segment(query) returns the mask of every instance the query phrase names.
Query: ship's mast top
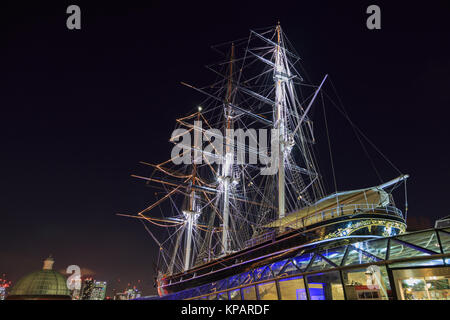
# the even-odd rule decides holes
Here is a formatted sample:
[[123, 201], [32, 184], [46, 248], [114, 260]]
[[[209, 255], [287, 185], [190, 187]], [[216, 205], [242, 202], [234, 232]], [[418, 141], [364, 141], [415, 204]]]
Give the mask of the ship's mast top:
[[233, 151], [231, 142], [233, 138], [231, 134], [231, 130], [233, 126], [233, 121], [232, 114], [233, 110], [231, 106], [232, 101], [233, 81], [232, 82], [233, 74], [234, 44], [232, 42], [229, 66], [229, 71], [225, 104], [226, 135], [225, 146], [225, 161], [223, 169], [223, 178], [222, 176], [224, 194], [223, 201], [223, 220], [222, 243], [223, 254], [226, 255], [229, 250], [229, 214], [230, 209], [229, 205], [230, 201], [230, 191], [232, 174]]
[[275, 120], [274, 118], [275, 129], [278, 129], [279, 138], [278, 171], [278, 218], [282, 219], [285, 215], [285, 179], [284, 152], [285, 136], [284, 138], [285, 130], [285, 119], [284, 115], [285, 111], [285, 90], [283, 77], [280, 76], [283, 71], [283, 62], [281, 48], [281, 27], [279, 21], [276, 28], [277, 36], [277, 42], [274, 73], [275, 91]]

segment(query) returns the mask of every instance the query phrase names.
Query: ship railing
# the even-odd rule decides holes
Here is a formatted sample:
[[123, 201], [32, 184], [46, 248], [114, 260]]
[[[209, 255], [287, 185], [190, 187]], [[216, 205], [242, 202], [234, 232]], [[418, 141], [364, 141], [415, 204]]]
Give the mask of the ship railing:
[[378, 206], [374, 204], [347, 204], [343, 205], [340, 205], [331, 209], [318, 212], [295, 220], [290, 223], [287, 227], [295, 228], [295, 229], [304, 227], [325, 221], [343, 216], [349, 216], [359, 214], [375, 213], [380, 213], [384, 211], [387, 215], [403, 218], [402, 212], [397, 208], [393, 206]]
[[274, 240], [276, 235], [275, 233], [275, 229], [270, 231], [253, 238], [246, 241], [245, 242], [245, 248], [251, 247], [269, 240]]
[[[344, 205], [340, 205], [331, 209], [318, 212], [292, 221], [287, 227], [297, 229], [318, 223], [343, 216], [350, 216], [360, 214], [375, 213], [375, 212], [379, 213], [384, 211], [387, 215], [403, 218], [402, 211], [393, 206], [379, 206], [372, 204], [346, 204]], [[244, 244], [245, 248], [251, 247], [269, 240], [274, 240], [277, 234], [275, 229], [248, 240]]]
[[388, 215], [397, 216], [403, 218], [401, 211], [397, 208], [392, 206], [387, 206], [381, 207], [374, 204], [345, 204], [331, 209], [315, 213], [311, 215], [297, 219], [289, 225], [296, 226], [306, 226], [321, 222], [343, 216], [346, 216], [364, 213], [372, 213], [376, 212], [379, 213], [383, 211]]

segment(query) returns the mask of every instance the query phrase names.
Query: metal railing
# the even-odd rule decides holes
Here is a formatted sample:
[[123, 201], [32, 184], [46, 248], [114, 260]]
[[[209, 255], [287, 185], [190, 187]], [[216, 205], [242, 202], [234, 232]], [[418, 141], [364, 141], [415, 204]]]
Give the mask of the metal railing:
[[272, 230], [268, 232], [260, 235], [254, 238], [248, 239], [250, 240], [245, 241], [244, 246], [245, 244], [245, 248], [251, 247], [268, 240], [274, 240], [275, 238], [276, 233], [275, 230]]
[[337, 207], [312, 214], [295, 220], [288, 225], [291, 226], [298, 226], [303, 227], [335, 218], [343, 216], [348, 216], [365, 213], [376, 213], [374, 212], [380, 213], [384, 211], [387, 215], [403, 218], [402, 212], [398, 208], [391, 206], [380, 207], [373, 204], [344, 204]]
[[[384, 211], [387, 215], [403, 218], [402, 211], [393, 206], [380, 207], [373, 204], [343, 204], [345, 205], [340, 205], [331, 209], [318, 212], [295, 220], [285, 227], [292, 227], [297, 228], [304, 227], [343, 216], [349, 216], [366, 213], [380, 213]], [[251, 239], [247, 240], [244, 244], [246, 248], [253, 246], [266, 241], [275, 239], [276, 233], [275, 229]]]

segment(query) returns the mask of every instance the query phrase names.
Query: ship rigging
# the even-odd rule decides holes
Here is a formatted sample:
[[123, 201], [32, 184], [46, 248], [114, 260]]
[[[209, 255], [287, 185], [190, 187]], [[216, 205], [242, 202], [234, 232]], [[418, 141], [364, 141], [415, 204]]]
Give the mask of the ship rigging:
[[[326, 94], [322, 90], [330, 78], [325, 74], [318, 85], [312, 85], [300, 64], [301, 59], [278, 23], [275, 27], [250, 31], [249, 37], [212, 47], [226, 58], [221, 62], [206, 67], [218, 77], [214, 83], [201, 87], [181, 82], [206, 98], [193, 112], [176, 120], [176, 126], [170, 142], [177, 145], [182, 139], [193, 136], [193, 144], [183, 145], [184, 149], [166, 161], [158, 164], [140, 162], [153, 170], [150, 176], [132, 175], [161, 191], [162, 197], [135, 215], [124, 215], [140, 219], [157, 228], [165, 228], [165, 235], [161, 240], [151, 228], [145, 227], [160, 248], [159, 274], [159, 286], [168, 289], [170, 283], [180, 282], [187, 274], [200, 275], [241, 264], [258, 256], [278, 254], [298, 245], [353, 235], [373, 236], [392, 235], [404, 232], [406, 227], [405, 217], [395, 205], [391, 191], [404, 182], [406, 202], [406, 175], [400, 172], [397, 178], [377, 186], [342, 192], [338, 191], [333, 167], [334, 193], [327, 194], [315, 153], [316, 136], [311, 110], [325, 102]], [[270, 166], [269, 159], [277, 159], [274, 174], [264, 174], [262, 169]], [[259, 252], [258, 246], [268, 242], [279, 243], [271, 249]], [[276, 140], [272, 135], [270, 149], [267, 136], [253, 133], [276, 132]], [[236, 137], [235, 132], [245, 133], [242, 140]], [[176, 162], [175, 158], [191, 159], [184, 162]], [[248, 161], [254, 155], [259, 162]], [[294, 238], [301, 242], [292, 243]]]

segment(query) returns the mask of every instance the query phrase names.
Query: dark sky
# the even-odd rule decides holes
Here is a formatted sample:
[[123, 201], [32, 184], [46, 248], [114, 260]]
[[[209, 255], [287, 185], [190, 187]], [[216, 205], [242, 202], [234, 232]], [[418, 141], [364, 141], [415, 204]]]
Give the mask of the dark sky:
[[[95, 277], [121, 289], [129, 282], [137, 284], [139, 279], [145, 294], [153, 293], [153, 270], [157, 249], [139, 221], [116, 216], [116, 212], [135, 214], [153, 201], [152, 191], [129, 175], [143, 170], [138, 161], [157, 163], [169, 158], [171, 146], [168, 142], [176, 118], [185, 114], [202, 101], [203, 96], [180, 85], [180, 80], [203, 86], [216, 78], [202, 66], [217, 61], [217, 55], [210, 49], [211, 45], [247, 36], [249, 29], [275, 25], [279, 19], [287, 36], [297, 49], [312, 81], [317, 84], [327, 72], [350, 117], [381, 151], [403, 172], [411, 175], [408, 185], [410, 223], [428, 228], [440, 216], [448, 215], [450, 169], [448, 110], [450, 106], [450, 6], [447, 1], [409, 2], [374, 2], [382, 8], [382, 30], [371, 31], [366, 28], [366, 8], [373, 2], [301, 1], [264, 3], [260, 1], [159, 2], [63, 1], [53, 4], [46, 1], [21, 2], [3, 1], [0, 10], [0, 105], [1, 111], [0, 142], [0, 225], [1, 229], [0, 272], [14, 282], [26, 273], [40, 268], [42, 260], [51, 253], [55, 258], [57, 269], [62, 270], [72, 263], [94, 271]], [[330, 109], [330, 129], [339, 190], [364, 187], [377, 184], [378, 180], [347, 123]], [[82, 12], [82, 30], [72, 32], [66, 28], [66, 7], [78, 3]], [[384, 181], [396, 177], [398, 173], [371, 149], [371, 153]], [[329, 174], [326, 179], [333, 185]]]

